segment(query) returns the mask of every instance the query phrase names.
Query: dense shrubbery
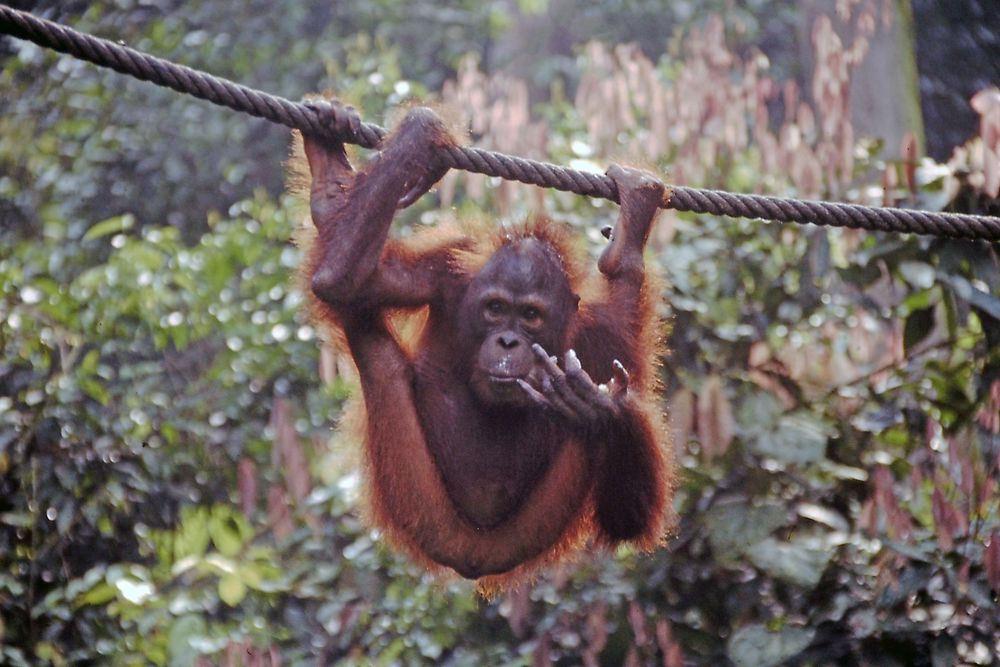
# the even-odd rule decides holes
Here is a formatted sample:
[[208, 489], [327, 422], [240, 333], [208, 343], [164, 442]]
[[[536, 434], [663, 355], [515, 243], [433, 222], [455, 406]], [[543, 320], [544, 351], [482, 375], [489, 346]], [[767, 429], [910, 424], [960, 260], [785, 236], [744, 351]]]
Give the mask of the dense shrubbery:
[[[232, 664], [581, 664], [846, 664], [878, 659], [887, 664], [991, 663], [1000, 649], [1000, 491], [1000, 267], [995, 246], [667, 214], [656, 231], [651, 258], [670, 279], [663, 307], [673, 322], [665, 377], [684, 474], [675, 539], [657, 554], [587, 559], [490, 603], [476, 598], [468, 584], [432, 581], [389, 552], [356, 519], [350, 443], [330, 441], [352, 373], [301, 318], [293, 279], [299, 253], [288, 241], [303, 211], [280, 194], [287, 136], [280, 130], [12, 41], [0, 79], [5, 108], [0, 125], [0, 664]], [[713, 19], [654, 63], [632, 47], [581, 49], [568, 100], [561, 75], [553, 75], [550, 101], [532, 108], [524, 82], [484, 73], [462, 54], [506, 28], [502, 3], [425, 11], [413, 20], [393, 1], [331, 11], [325, 3], [251, 3], [235, 24], [223, 3], [185, 2], [183, 19], [145, 3], [106, 2], [73, 19], [79, 27], [290, 97], [333, 84], [375, 121], [401, 99], [433, 89], [466, 121], [481, 145], [595, 169], [628, 150], [692, 185], [997, 212], [998, 102], [990, 92], [977, 99], [983, 133], [949, 164], [882, 160], [877, 143], [856, 144], [845, 107], [844, 54], [865, 51], [818, 29], [822, 53], [810, 97], [772, 81], [765, 61], [727, 50], [723, 22]], [[445, 207], [428, 200], [406, 216], [407, 225], [431, 224], [454, 213], [494, 210], [515, 218], [540, 205], [597, 248], [598, 228], [616, 212], [610, 204], [457, 174], [440, 188]], [[869, 4], [853, 3], [859, 24]]]

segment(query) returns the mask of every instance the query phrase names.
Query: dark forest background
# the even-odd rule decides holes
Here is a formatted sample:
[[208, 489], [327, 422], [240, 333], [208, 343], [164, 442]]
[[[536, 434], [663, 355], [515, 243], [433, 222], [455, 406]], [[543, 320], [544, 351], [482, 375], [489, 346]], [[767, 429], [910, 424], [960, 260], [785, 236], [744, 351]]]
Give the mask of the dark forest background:
[[[301, 257], [290, 241], [304, 208], [284, 193], [288, 131], [4, 37], [0, 40], [0, 665], [472, 665], [993, 665], [1000, 661], [1000, 263], [997, 245], [666, 213], [651, 238], [649, 258], [668, 278], [660, 308], [671, 324], [663, 382], [682, 474], [676, 533], [657, 553], [582, 557], [494, 600], [481, 600], [466, 581], [432, 579], [387, 549], [358, 518], [357, 444], [331, 431], [356, 383], [348, 357], [324, 343], [303, 316], [293, 275]], [[583, 5], [565, 0], [406, 2], [100, 0], [96, 2], [18, 2], [13, 6], [290, 99], [330, 89], [384, 126], [409, 98], [436, 100], [451, 110], [477, 145], [592, 170], [626, 155], [687, 186], [1000, 215], [1000, 13], [994, 0], [617, 1]], [[538, 208], [574, 227], [581, 244], [595, 254], [614, 205], [464, 174], [451, 174], [433, 196], [401, 216], [400, 232], [464, 214], [517, 219]]]

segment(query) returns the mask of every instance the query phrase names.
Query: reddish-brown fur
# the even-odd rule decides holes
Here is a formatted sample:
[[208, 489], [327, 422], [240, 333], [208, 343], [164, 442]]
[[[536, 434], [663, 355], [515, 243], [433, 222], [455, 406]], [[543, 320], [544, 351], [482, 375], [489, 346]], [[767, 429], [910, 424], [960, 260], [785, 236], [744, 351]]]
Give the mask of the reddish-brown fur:
[[[363, 172], [346, 172], [313, 153], [310, 157], [337, 176], [323, 176], [328, 191], [318, 192], [313, 180], [313, 218], [319, 232], [302, 235], [308, 253], [304, 271], [313, 316], [350, 349], [361, 374], [363, 396], [353, 402], [345, 421], [363, 443], [370, 520], [394, 543], [431, 571], [446, 566], [478, 581], [482, 591], [496, 591], [575, 550], [589, 540], [610, 548], [623, 540], [647, 551], [662, 541], [675, 470], [656, 401], [660, 327], [654, 308], [657, 283], [643, 272], [621, 278], [597, 276], [587, 278], [562, 226], [537, 217], [513, 229], [487, 230], [484, 225], [424, 231], [405, 241], [387, 239], [378, 251], [376, 267], [364, 281], [344, 268], [334, 281], [316, 277], [359, 256], [371, 266], [373, 254], [355, 250], [380, 232], [373, 229], [345, 242], [341, 237], [357, 231], [357, 219], [347, 226], [350, 206], [380, 207], [359, 195], [368, 187], [398, 198], [413, 182], [390, 183], [396, 170], [416, 170], [429, 159], [407, 146], [389, 149]], [[549, 458], [514, 511], [496, 526], [475, 525], [456, 505], [445, 486], [437, 457], [463, 445], [460, 441], [430, 447], [426, 433], [453, 432], [427, 420], [458, 420], [458, 427], [479, 428], [485, 418], [433, 407], [449, 396], [442, 368], [457, 348], [449, 322], [464, 315], [450, 298], [456, 296], [497, 250], [526, 238], [536, 239], [556, 251], [573, 292], [581, 296], [579, 309], [567, 324], [559, 356], [574, 348], [585, 371], [599, 383], [612, 377], [612, 362], [617, 359], [630, 371], [627, 413], [611, 442], [594, 442], [572, 431], [548, 426], [531, 413], [539, 426], [521, 438], [533, 438], [529, 448], [544, 450]], [[312, 180], [298, 140], [292, 165], [304, 185]], [[440, 129], [423, 151], [452, 140]], [[629, 268], [613, 257], [601, 262], [622, 275]], [[500, 465], [488, 468], [483, 483], [503, 473]], [[366, 219], [392, 215], [384, 210], [359, 215]], [[351, 279], [358, 283], [352, 290], [337, 291]], [[326, 145], [327, 156], [337, 154], [338, 145]], [[512, 453], [523, 443], [509, 438]], [[387, 165], [389, 160], [410, 160], [409, 164]], [[428, 401], [417, 392], [435, 391]], [[620, 528], [628, 537], [611, 534]]]

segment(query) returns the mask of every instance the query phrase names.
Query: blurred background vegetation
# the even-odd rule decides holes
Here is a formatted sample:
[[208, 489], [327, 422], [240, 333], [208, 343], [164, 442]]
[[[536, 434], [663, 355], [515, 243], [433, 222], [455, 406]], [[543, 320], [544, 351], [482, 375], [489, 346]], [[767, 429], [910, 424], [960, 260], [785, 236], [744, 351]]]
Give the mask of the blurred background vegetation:
[[[672, 323], [664, 380], [684, 479], [676, 503], [681, 520], [668, 546], [652, 555], [586, 556], [494, 601], [478, 599], [467, 582], [431, 580], [387, 550], [356, 516], [358, 481], [350, 462], [357, 445], [331, 436], [353, 379], [350, 365], [303, 321], [293, 277], [300, 253], [289, 241], [303, 210], [283, 194], [288, 131], [4, 37], [0, 49], [0, 664], [9, 665], [738, 665], [990, 665], [1000, 652], [1000, 265], [996, 245], [665, 213], [653, 236], [649, 258], [670, 280], [661, 307]], [[292, 98], [332, 88], [380, 124], [409, 97], [441, 100], [481, 146], [601, 171], [612, 157], [630, 156], [687, 185], [1000, 215], [1000, 19], [992, 0], [674, 0], [621, 0], [583, 6], [568, 0], [405, 2], [103, 0], [96, 2], [42, 0], [13, 4], [157, 55]], [[462, 213], [517, 218], [538, 207], [571, 224], [594, 250], [613, 204], [453, 173], [438, 192], [402, 217], [400, 232]]]

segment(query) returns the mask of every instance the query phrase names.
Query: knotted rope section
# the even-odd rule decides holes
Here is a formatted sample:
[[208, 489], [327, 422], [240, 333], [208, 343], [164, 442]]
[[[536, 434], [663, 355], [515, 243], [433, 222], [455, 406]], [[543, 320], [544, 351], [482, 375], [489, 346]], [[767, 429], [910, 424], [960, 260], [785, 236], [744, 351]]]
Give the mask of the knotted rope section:
[[[369, 148], [377, 148], [386, 133], [385, 128], [369, 123], [361, 123], [334, 136], [315, 109], [137, 51], [128, 47], [88, 35], [0, 4], [0, 31], [101, 66], [242, 112], [309, 133], [328, 137]], [[939, 213], [893, 208], [876, 208], [848, 204], [751, 195], [671, 185], [672, 197], [664, 206], [680, 211], [769, 220], [996, 241], [1000, 241], [1000, 218], [976, 215]], [[448, 149], [442, 157], [448, 167], [618, 202], [617, 187], [606, 175], [578, 171], [557, 165], [475, 148], [458, 146]]]

